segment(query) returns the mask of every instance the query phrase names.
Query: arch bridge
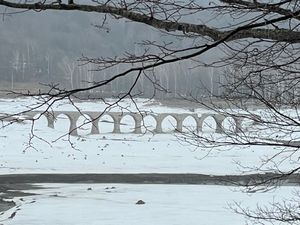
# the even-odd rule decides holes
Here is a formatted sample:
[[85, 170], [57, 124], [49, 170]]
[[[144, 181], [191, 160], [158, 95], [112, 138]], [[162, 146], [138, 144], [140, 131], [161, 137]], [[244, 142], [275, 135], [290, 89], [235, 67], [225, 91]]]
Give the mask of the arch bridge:
[[[25, 113], [26, 119], [34, 119], [38, 115], [43, 115], [47, 118], [48, 127], [54, 128], [54, 124], [57, 119], [59, 115], [66, 115], [70, 121], [69, 132], [71, 135], [78, 136], [78, 131], [77, 122], [80, 116], [86, 115], [90, 118], [89, 122], [93, 125], [91, 129], [90, 134], [101, 134], [101, 128], [99, 125], [100, 118], [106, 115], [110, 116], [113, 121], [113, 129], [112, 133], [121, 133], [121, 121], [124, 117], [129, 115], [133, 118], [134, 122], [134, 128], [132, 132], [138, 134], [142, 134], [143, 119], [147, 116], [151, 116], [155, 119], [156, 123], [155, 129], [152, 131], [157, 134], [160, 133], [165, 133], [162, 126], [164, 119], [170, 116], [176, 120], [175, 132], [183, 132], [183, 123], [186, 118], [191, 117], [195, 120], [196, 128], [196, 132], [201, 132], [205, 121], [208, 117], [212, 117], [215, 122], [215, 133], [225, 133], [226, 129], [224, 128], [223, 123], [227, 117], [221, 114], [210, 113], [206, 113], [199, 115], [195, 113], [194, 114], [188, 113], [160, 113], [156, 114], [152, 113], [147, 113], [119, 112], [102, 112], [84, 111], [80, 112], [76, 111], [55, 111], [53, 112], [35, 111]], [[242, 115], [236, 115], [234, 116], [230, 116], [234, 122], [234, 127], [232, 132], [236, 133], [242, 131], [242, 123], [243, 119], [244, 119]]]

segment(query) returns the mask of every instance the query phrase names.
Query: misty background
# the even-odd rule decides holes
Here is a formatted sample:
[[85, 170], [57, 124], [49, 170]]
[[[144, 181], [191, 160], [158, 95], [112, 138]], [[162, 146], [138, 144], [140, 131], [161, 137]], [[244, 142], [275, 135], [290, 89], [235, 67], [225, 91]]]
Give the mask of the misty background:
[[[143, 53], [143, 47], [137, 44], [145, 40], [164, 42], [173, 42], [173, 46], [184, 47], [193, 45], [195, 40], [187, 38], [178, 38], [160, 32], [152, 27], [128, 21], [123, 19], [115, 20], [108, 17], [105, 27], [108, 29], [100, 29], [94, 26], [103, 23], [103, 15], [92, 13], [47, 11], [48, 12], [34, 12], [30, 11], [1, 17], [0, 26], [1, 31], [0, 36], [0, 89], [33, 90], [42, 88], [41, 84], [59, 84], [59, 88], [75, 88], [88, 86], [89, 82], [102, 80], [121, 71], [121, 67], [106, 72], [102, 71], [94, 71], [96, 66], [89, 64], [84, 65], [80, 60], [81, 56], [94, 57], [111, 57], [120, 55], [127, 51], [132, 53], [139, 54]], [[198, 95], [207, 95], [211, 92], [218, 95], [221, 91], [220, 84], [221, 78], [219, 69], [201, 66], [195, 67], [197, 63], [190, 61], [186, 61], [161, 67], [155, 71], [155, 76], [149, 76], [152, 80], [158, 82], [170, 92], [156, 92], [156, 97], [174, 97], [179, 94], [186, 96], [192, 93]], [[90, 92], [105, 96], [117, 95], [127, 91], [135, 77], [128, 77], [118, 80], [98, 90], [94, 90]], [[135, 93], [142, 93], [146, 98], [153, 95], [153, 86], [149, 80], [144, 77], [140, 80], [135, 89]], [[209, 53], [202, 57], [203, 61], [209, 60], [215, 53]], [[3, 13], [5, 8], [0, 8]]]

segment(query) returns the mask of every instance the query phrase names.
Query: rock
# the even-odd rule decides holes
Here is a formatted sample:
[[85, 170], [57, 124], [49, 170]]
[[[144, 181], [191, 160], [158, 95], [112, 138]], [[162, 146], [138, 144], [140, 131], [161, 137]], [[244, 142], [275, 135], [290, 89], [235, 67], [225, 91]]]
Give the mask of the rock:
[[146, 203], [142, 200], [138, 200], [135, 204], [140, 205], [142, 205]]
[[16, 215], [16, 211], [12, 213], [8, 218], [9, 219], [13, 219]]
[[106, 187], [105, 190], [114, 189], [115, 189], [117, 188], [113, 186], [111, 187]]

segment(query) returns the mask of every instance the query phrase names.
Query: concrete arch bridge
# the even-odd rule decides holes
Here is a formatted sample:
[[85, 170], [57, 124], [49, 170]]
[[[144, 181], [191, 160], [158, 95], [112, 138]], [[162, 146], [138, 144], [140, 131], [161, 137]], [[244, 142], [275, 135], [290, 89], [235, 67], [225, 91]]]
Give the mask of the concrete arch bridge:
[[[196, 114], [186, 113], [160, 113], [156, 114], [125, 112], [109, 112], [101, 113], [103, 112], [84, 111], [80, 112], [76, 111], [57, 111], [51, 112], [35, 111], [27, 112], [24, 116], [28, 119], [32, 119], [41, 114], [47, 119], [47, 127], [54, 128], [55, 122], [60, 115], [65, 115], [68, 119], [70, 123], [69, 128], [69, 132], [71, 135], [78, 136], [78, 131], [77, 122], [80, 116], [84, 115], [89, 118], [89, 121], [92, 125], [90, 132], [90, 134], [101, 134], [101, 128], [99, 122], [103, 116], [107, 115], [111, 117], [113, 121], [113, 129], [112, 133], [122, 133], [120, 128], [121, 126], [121, 121], [125, 116], [129, 116], [133, 118], [134, 122], [134, 127], [132, 133], [142, 134], [143, 118], [150, 116], [153, 117], [156, 122], [155, 129], [152, 131], [157, 134], [160, 133], [165, 133], [163, 130], [163, 121], [167, 118], [171, 117], [175, 119], [176, 123], [174, 126], [176, 132], [183, 132], [184, 125], [184, 120], [189, 117], [193, 119], [196, 126], [195, 130], [198, 132], [201, 132], [205, 123], [205, 120], [210, 117], [214, 120], [215, 124], [215, 133], [223, 133], [226, 131], [223, 124], [227, 117], [223, 115], [219, 114], [211, 113], [205, 113], [200, 115]], [[231, 116], [230, 118], [234, 125], [232, 132], [236, 133], [242, 131], [242, 123], [244, 118], [240, 114], [235, 116]]]

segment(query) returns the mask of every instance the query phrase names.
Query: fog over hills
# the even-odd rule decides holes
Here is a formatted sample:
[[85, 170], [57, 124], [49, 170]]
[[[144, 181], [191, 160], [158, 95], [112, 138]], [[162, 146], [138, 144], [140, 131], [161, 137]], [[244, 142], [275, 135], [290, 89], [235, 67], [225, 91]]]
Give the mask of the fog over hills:
[[[3, 17], [0, 23], [0, 39], [1, 43], [0, 60], [0, 79], [2, 86], [13, 88], [22, 86], [29, 87], [28, 83], [58, 83], [65, 88], [72, 88], [87, 85], [86, 81], [101, 80], [118, 71], [102, 72], [90, 71], [96, 68], [92, 65], [83, 66], [79, 59], [83, 56], [94, 57], [119, 55], [125, 52], [142, 53], [144, 48], [137, 44], [144, 40], [173, 42], [175, 46], [187, 46], [192, 45], [194, 40], [186, 38], [176, 38], [158, 31], [151, 27], [128, 21], [123, 19], [115, 20], [108, 17], [106, 29], [100, 29], [94, 26], [103, 23], [103, 15], [92, 13], [46, 11], [41, 13], [35, 12], [18, 13]], [[219, 74], [213, 69], [200, 67], [195, 69], [189, 69], [195, 66], [190, 62], [183, 62], [163, 67], [156, 72], [159, 81], [171, 91], [186, 94], [192, 89], [198, 89], [197, 87], [208, 87], [212, 82], [217, 83]], [[120, 80], [101, 91], [118, 93], [127, 90], [131, 78]], [[141, 80], [136, 88], [148, 95], [152, 95], [152, 86], [149, 81]], [[218, 87], [209, 88], [214, 91], [218, 91]], [[213, 54], [204, 56], [209, 59]], [[213, 79], [209, 76], [214, 73]], [[0, 8], [3, 13], [5, 8]]]

